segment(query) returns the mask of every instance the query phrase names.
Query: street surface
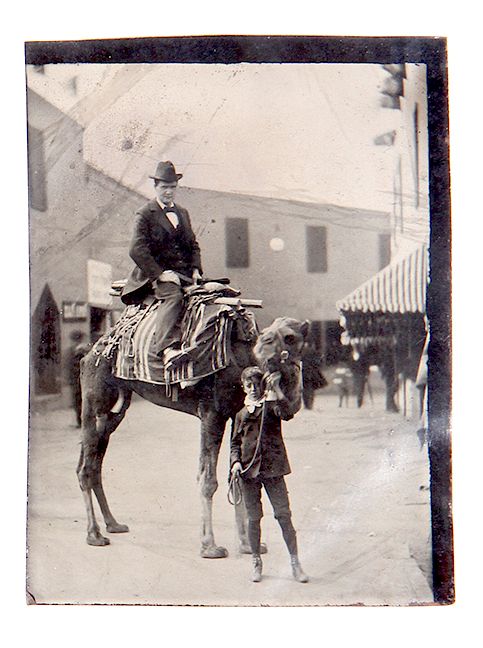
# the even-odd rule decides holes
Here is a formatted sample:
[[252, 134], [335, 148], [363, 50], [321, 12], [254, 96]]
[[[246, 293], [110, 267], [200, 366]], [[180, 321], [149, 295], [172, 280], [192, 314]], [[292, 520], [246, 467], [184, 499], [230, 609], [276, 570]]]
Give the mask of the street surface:
[[239, 555], [233, 509], [227, 500], [229, 434], [227, 426], [218, 467], [219, 488], [214, 499], [215, 541], [229, 550], [228, 559], [206, 560], [199, 557], [200, 503], [196, 479], [199, 443], [198, 420], [136, 399], [118, 430], [113, 434], [104, 463], [104, 487], [117, 522], [128, 524], [131, 533], [110, 535], [110, 547], [87, 546], [85, 510], [75, 471], [79, 452], [79, 430], [75, 428], [73, 410], [34, 411], [31, 415], [29, 472], [28, 567], [28, 590], [37, 603], [100, 603], [246, 606], [317, 605], [403, 605], [432, 602], [428, 446], [421, 447], [414, 424], [407, 423], [400, 414], [386, 414], [380, 392], [358, 411], [352, 398], [349, 408], [338, 408], [337, 396], [324, 392], [317, 394], [313, 411], [303, 410], [291, 421], [284, 424], [284, 436], [293, 472], [287, 479], [302, 566], [311, 578], [307, 585], [293, 581], [287, 551], [265, 494], [261, 537], [269, 547], [264, 559], [264, 577], [261, 583], [251, 583], [251, 556]]

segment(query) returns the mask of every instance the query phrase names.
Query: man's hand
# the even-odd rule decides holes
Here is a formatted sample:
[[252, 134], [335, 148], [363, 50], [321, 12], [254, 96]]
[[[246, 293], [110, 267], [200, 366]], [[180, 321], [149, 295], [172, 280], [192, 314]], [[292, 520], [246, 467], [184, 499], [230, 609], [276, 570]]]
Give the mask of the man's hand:
[[200, 272], [196, 267], [193, 271], [192, 275], [193, 283], [195, 284], [199, 283], [202, 278], [202, 276]]
[[242, 466], [240, 462], [235, 462], [232, 467], [231, 470], [231, 475], [234, 477], [241, 472], [242, 468]]
[[174, 271], [170, 270], [165, 270], [159, 275], [158, 280], [159, 281], [164, 283], [165, 282], [171, 282], [176, 284], [180, 286], [181, 282], [179, 277]]

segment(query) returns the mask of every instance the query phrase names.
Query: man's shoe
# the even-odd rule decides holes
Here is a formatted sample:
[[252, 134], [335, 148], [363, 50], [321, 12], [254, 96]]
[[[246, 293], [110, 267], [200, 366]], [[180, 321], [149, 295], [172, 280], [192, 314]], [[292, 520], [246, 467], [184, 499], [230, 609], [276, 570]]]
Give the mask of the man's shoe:
[[253, 563], [252, 582], [260, 582], [262, 578], [262, 561], [260, 556], [258, 555], [253, 555]]
[[197, 379], [185, 380], [180, 381], [180, 385], [181, 389], [185, 389], [189, 387], [194, 386], [202, 379], [200, 378], [195, 378]]
[[158, 355], [163, 361], [165, 365], [170, 363], [174, 358], [178, 357], [181, 353], [181, 346], [179, 343], [175, 343], [168, 347], [167, 347], [158, 353]]
[[307, 583], [309, 580], [308, 576], [304, 572], [301, 566], [297, 556], [291, 556], [292, 573], [295, 580], [301, 583]]

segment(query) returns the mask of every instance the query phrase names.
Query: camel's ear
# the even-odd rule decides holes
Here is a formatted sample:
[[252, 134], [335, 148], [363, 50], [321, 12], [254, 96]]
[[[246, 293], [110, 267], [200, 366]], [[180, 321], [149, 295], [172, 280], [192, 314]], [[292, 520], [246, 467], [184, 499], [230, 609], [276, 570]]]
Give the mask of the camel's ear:
[[308, 320], [304, 320], [306, 321], [302, 322], [300, 329], [301, 334], [303, 335], [304, 339], [306, 339], [309, 332], [310, 326], [310, 321]]

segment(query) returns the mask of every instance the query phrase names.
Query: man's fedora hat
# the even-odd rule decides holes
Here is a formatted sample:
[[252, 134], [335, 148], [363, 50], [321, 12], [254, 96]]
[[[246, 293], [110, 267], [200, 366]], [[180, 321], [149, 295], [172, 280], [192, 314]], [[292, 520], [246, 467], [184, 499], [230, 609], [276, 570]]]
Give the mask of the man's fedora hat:
[[158, 163], [158, 164], [154, 175], [150, 175], [149, 177], [156, 180], [159, 180], [170, 183], [172, 182], [176, 182], [183, 177], [183, 174], [176, 173], [175, 167], [171, 161], [162, 161]]

